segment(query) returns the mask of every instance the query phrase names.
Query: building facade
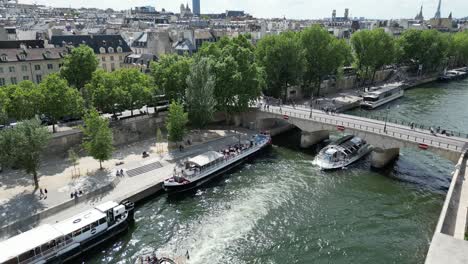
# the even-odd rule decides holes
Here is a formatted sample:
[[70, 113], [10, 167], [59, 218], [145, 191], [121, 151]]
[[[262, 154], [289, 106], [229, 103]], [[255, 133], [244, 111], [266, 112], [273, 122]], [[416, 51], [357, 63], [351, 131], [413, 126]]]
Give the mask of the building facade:
[[124, 67], [125, 58], [132, 53], [132, 51], [121, 35], [68, 35], [64, 36], [52, 36], [50, 43], [57, 47], [76, 47], [83, 44], [91, 47], [98, 58], [100, 67], [107, 72], [111, 72]]
[[[15, 84], [25, 80], [31, 81], [37, 84], [41, 82], [46, 76], [52, 73], [58, 72], [62, 64], [63, 59], [68, 53], [68, 48], [49, 48], [28, 46], [23, 43], [18, 42], [12, 42], [8, 43], [4, 42], [0, 44], [0, 86]], [[18, 47], [14, 47], [16, 43], [18, 43]]]
[[200, 16], [201, 13], [200, 0], [193, 0], [192, 2], [193, 14], [197, 16]]

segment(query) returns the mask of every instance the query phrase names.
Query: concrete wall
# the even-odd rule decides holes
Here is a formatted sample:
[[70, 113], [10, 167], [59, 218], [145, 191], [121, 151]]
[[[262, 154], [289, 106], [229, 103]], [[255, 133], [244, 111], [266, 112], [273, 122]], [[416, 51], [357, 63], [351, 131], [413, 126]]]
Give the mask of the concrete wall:
[[[111, 127], [113, 132], [114, 142], [114, 146], [117, 146], [131, 143], [157, 136], [156, 135], [156, 131], [158, 127], [162, 128], [164, 125], [166, 115], [161, 113], [159, 117], [144, 116], [121, 121], [111, 123]], [[57, 156], [67, 155], [67, 152], [70, 148], [81, 147], [83, 135], [80, 129], [74, 129], [70, 131], [60, 132], [53, 135], [47, 148], [47, 155], [59, 155]]]
[[[356, 87], [356, 76], [346, 76], [342, 78], [337, 80], [327, 80], [322, 82], [321, 87], [321, 94], [325, 95], [329, 94], [332, 94], [344, 91], [344, 90], [348, 90]], [[375, 78], [374, 82], [377, 83], [385, 81], [390, 75], [391, 74], [393, 70], [382, 70], [376, 72]]]

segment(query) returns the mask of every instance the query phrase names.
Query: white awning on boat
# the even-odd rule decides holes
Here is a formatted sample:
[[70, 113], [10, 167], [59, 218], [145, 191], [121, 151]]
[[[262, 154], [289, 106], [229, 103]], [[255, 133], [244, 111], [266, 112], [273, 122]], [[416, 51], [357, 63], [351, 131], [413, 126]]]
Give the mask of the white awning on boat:
[[188, 162], [200, 167], [206, 166], [207, 165], [219, 159], [223, 158], [223, 155], [218, 152], [214, 151], [210, 151], [192, 158], [188, 160]]

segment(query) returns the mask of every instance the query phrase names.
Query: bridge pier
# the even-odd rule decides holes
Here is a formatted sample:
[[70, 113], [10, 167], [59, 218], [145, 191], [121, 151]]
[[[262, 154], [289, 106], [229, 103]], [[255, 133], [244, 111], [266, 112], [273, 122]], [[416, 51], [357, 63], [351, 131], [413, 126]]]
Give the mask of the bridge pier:
[[380, 169], [385, 167], [398, 158], [400, 150], [399, 148], [381, 149], [383, 148], [375, 148], [372, 153], [371, 156], [371, 166], [375, 168]]
[[311, 132], [302, 131], [301, 136], [301, 140], [300, 147], [303, 148], [308, 148], [321, 142], [327, 139], [329, 139], [329, 134], [330, 134], [328, 130], [321, 130], [317, 131]]

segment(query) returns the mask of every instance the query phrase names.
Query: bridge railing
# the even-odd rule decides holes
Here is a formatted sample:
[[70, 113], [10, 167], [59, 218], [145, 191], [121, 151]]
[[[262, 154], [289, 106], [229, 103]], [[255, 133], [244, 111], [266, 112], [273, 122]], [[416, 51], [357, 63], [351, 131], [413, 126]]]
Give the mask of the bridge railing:
[[[350, 121], [342, 121], [335, 119], [329, 118], [308, 113], [300, 113], [276, 109], [268, 109], [263, 111], [282, 115], [287, 118], [292, 117], [323, 123], [330, 125], [337, 126], [343, 126], [344, 128], [348, 128], [353, 129], [385, 135], [391, 136], [403, 140], [413, 142], [417, 144], [422, 144], [448, 150], [459, 152], [463, 152], [463, 147], [457, 145], [439, 141], [432, 138], [430, 139], [423, 137], [412, 135], [402, 132], [388, 131], [384, 131], [384, 128], [377, 128], [374, 126], [368, 126], [360, 124]], [[389, 122], [386, 128], [391, 128], [393, 124]]]

